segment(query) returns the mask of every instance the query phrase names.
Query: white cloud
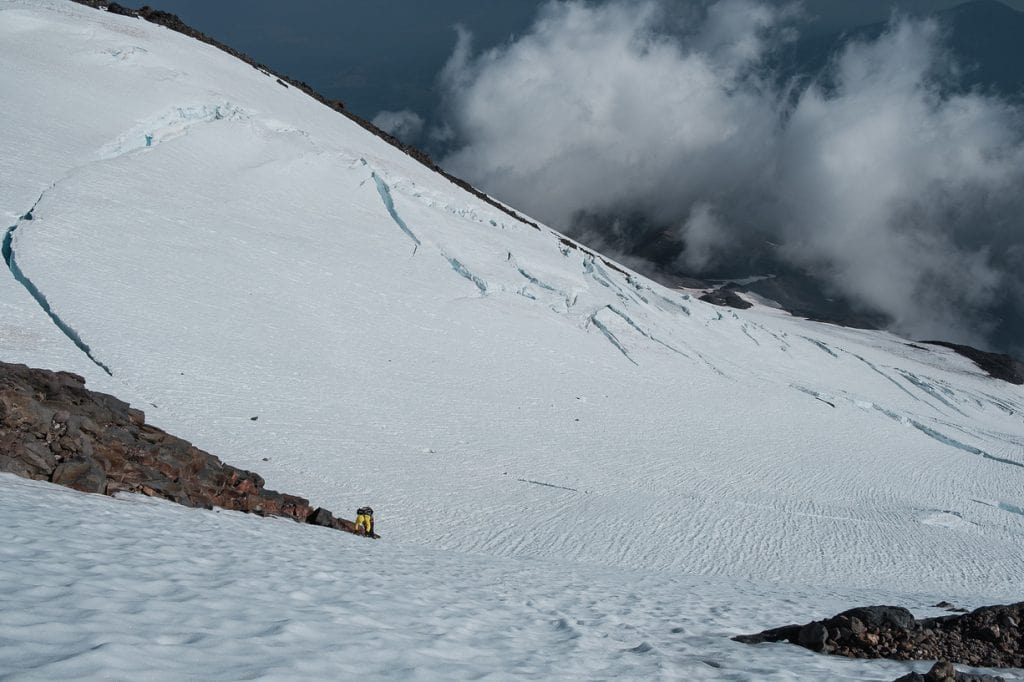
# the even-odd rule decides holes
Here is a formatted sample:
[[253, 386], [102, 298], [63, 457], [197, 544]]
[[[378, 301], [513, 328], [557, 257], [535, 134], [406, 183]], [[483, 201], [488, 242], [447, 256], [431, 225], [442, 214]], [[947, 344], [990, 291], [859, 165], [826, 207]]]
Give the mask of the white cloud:
[[1016, 240], [1023, 241], [1019, 193], [1013, 190], [1024, 182], [1024, 146], [1019, 130], [1019, 113], [1001, 102], [978, 94], [941, 96], [930, 76], [941, 58], [938, 28], [932, 23], [898, 23], [874, 43], [852, 45], [836, 60], [836, 91], [827, 95], [817, 86], [804, 93], [780, 137], [776, 194], [783, 209], [776, 218], [786, 254], [792, 261], [830, 271], [833, 281], [847, 294], [894, 317], [898, 328], [919, 336], [955, 335], [976, 342], [984, 336], [986, 322], [975, 313], [997, 303], [997, 296], [1021, 273], [1009, 271], [988, 246], [991, 221], [1017, 215]]
[[445, 72], [453, 106], [451, 125], [467, 144], [445, 161], [449, 167], [472, 178], [511, 203], [537, 211], [556, 224], [567, 224], [576, 210], [602, 211], [629, 203], [658, 208], [663, 218], [688, 213], [688, 206], [726, 180], [720, 173], [731, 173], [763, 139], [770, 138], [774, 127], [772, 103], [745, 89], [729, 92], [736, 73], [753, 58], [751, 51], [722, 50], [714, 54], [688, 50], [676, 40], [653, 31], [662, 15], [658, 3], [617, 3], [599, 7], [575, 2], [547, 4], [532, 31], [513, 44], [484, 54], [456, 69], [453, 65], [466, 58], [458, 52]]
[[715, 252], [728, 247], [728, 233], [719, 220], [710, 204], [702, 202], [693, 204], [690, 214], [680, 230], [680, 234], [686, 245], [686, 250], [680, 255], [681, 265], [686, 269], [692, 271], [697, 270], [714, 260]]
[[[789, 93], [766, 67], [773, 52], [792, 39], [798, 16], [792, 8], [751, 0], [694, 3], [619, 0], [596, 4], [574, 1], [545, 4], [530, 32], [509, 44], [473, 57], [470, 36], [464, 32], [442, 76], [450, 112], [448, 123], [461, 145], [443, 163], [492, 193], [558, 226], [568, 227], [581, 211], [594, 215], [642, 214], [646, 222], [673, 227], [688, 246], [679, 261], [691, 270], [737, 255], [768, 238], [780, 245], [777, 254], [824, 277], [852, 300], [890, 315], [903, 333], [979, 342], [991, 307], [1024, 298], [1019, 262], [1024, 242], [1024, 202], [1018, 189], [1024, 181], [1024, 143], [1021, 111], [982, 93], [947, 95], [939, 87], [950, 63], [936, 24], [897, 19], [877, 41], [849, 45], [833, 62], [826, 84], [814, 83], [801, 93]], [[623, 226], [610, 220], [609, 235]]]

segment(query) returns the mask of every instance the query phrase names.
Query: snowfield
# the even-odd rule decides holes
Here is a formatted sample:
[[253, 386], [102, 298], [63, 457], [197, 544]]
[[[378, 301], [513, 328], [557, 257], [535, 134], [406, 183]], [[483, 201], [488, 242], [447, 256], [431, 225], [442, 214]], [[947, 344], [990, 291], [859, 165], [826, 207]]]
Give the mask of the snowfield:
[[8, 537], [0, 548], [0, 609], [0, 673], [10, 680], [99, 679], [576, 679], [891, 680], [913, 669], [926, 672], [928, 665], [829, 658], [789, 645], [748, 646], [728, 639], [765, 621], [767, 611], [786, 622], [833, 614], [850, 604], [893, 599], [931, 615], [929, 596], [763, 583], [533, 559], [508, 559], [393, 542], [375, 542], [281, 519], [263, 519], [234, 512], [193, 510], [136, 495], [115, 499], [78, 493], [0, 473], [0, 508]]
[[710, 306], [565, 243], [559, 234], [518, 221], [472, 196], [306, 95], [209, 46], [146, 22], [52, 0], [0, 0], [0, 216], [6, 219], [5, 274], [0, 280], [0, 360], [81, 373], [92, 387], [144, 408], [149, 421], [267, 479], [267, 485], [343, 513], [370, 503], [384, 539], [375, 543], [290, 522], [184, 509], [152, 500], [96, 498], [0, 475], [5, 540], [0, 545], [0, 677], [35, 678], [535, 677], [738, 679], [893, 679], [912, 665], [834, 660], [786, 646], [751, 647], [730, 642], [729, 635], [830, 615], [855, 605], [888, 601], [919, 610], [944, 598], [964, 606], [1019, 600], [1024, 561], [1024, 390], [984, 376], [971, 362], [944, 348], [918, 346], [889, 334], [807, 322], [762, 305], [740, 312]]

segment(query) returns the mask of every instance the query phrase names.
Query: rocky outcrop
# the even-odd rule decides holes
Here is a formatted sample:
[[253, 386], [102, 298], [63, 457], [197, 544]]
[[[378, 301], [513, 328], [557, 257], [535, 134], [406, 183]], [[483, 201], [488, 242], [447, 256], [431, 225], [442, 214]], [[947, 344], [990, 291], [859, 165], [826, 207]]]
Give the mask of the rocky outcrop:
[[1015, 385], [1024, 385], [1024, 363], [1009, 355], [984, 351], [965, 345], [941, 341], [923, 341], [922, 343], [946, 347], [971, 360], [981, 369], [994, 378], [1002, 380]]
[[85, 492], [108, 494], [131, 492], [167, 499], [191, 507], [218, 507], [270, 516], [281, 516], [355, 533], [354, 524], [321, 508], [313, 509], [307, 499], [266, 489], [260, 475], [230, 466], [208, 453], [145, 422], [144, 413], [109, 395], [88, 390], [82, 377], [66, 372], [56, 372], [0, 362], [0, 470], [36, 480], [45, 480]]
[[739, 309], [748, 309], [752, 307], [751, 303], [742, 298], [732, 286], [727, 285], [699, 296], [700, 300], [714, 305]]
[[946, 661], [939, 661], [925, 674], [913, 672], [898, 678], [893, 682], [1006, 682], [1002, 676], [981, 675], [975, 675], [955, 670], [954, 666]]
[[917, 620], [907, 609], [891, 606], [876, 606], [852, 609], [826, 620], [772, 629], [753, 635], [741, 635], [733, 639], [747, 643], [777, 642], [786, 641], [818, 652], [857, 658], [886, 658], [900, 660], [933, 660], [950, 661], [978, 667], [1003, 668], [1024, 668], [1024, 602], [1015, 604], [983, 607], [972, 612]]

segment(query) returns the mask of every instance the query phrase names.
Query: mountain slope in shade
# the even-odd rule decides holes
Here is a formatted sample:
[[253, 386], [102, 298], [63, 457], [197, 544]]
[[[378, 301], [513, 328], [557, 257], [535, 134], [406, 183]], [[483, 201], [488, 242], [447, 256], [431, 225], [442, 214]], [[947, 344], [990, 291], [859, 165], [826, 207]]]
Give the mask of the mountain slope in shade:
[[[543, 582], [548, 561], [583, 582], [552, 579], [552, 586], [627, 603], [637, 575], [662, 586], [666, 604], [692, 589], [735, 605], [749, 597], [745, 585], [771, 583], [772, 604], [806, 599], [824, 614], [852, 593], [891, 600], [914, 592], [914, 605], [959, 598], [974, 605], [1009, 598], [1020, 585], [1024, 523], [1024, 397], [1019, 388], [993, 380], [951, 349], [917, 347], [889, 334], [817, 324], [759, 305], [741, 313], [718, 309], [587, 253], [548, 228], [537, 229], [480, 200], [276, 77], [163, 27], [63, 2], [0, 1], [0, 91], [13, 94], [0, 119], [0, 210], [9, 225], [5, 257], [10, 275], [0, 279], [0, 352], [4, 360], [78, 372], [96, 389], [144, 407], [149, 421], [242, 468], [258, 471], [271, 488], [288, 490], [342, 512], [371, 503], [387, 545], [407, 562], [445, 552], [464, 577], [476, 571], [510, 583], [505, 598], [526, 605], [543, 594], [516, 584]], [[383, 560], [374, 600], [386, 617], [368, 626], [393, 651], [454, 626], [449, 620], [405, 630], [398, 607], [420, 583]], [[479, 614], [499, 607], [488, 599], [459, 601], [443, 590], [427, 592], [421, 609], [464, 608], [462, 624], [496, 636], [511, 625]], [[352, 625], [363, 605], [331, 591], [300, 617]], [[304, 553], [329, 541], [321, 565], [360, 568], [348, 540], [309, 534]], [[668, 676], [689, 669], [668, 639], [633, 644]], [[670, 615], [645, 602], [643, 615], [617, 614], [619, 626], [672, 627]], [[602, 637], [574, 607], [564, 639]], [[676, 634], [694, 648], [729, 619]], [[58, 505], [41, 489], [3, 479], [20, 497]], [[431, 653], [415, 646], [397, 676], [427, 664]], [[14, 560], [29, 573], [36, 540], [25, 541]], [[530, 658], [527, 674], [559, 674], [564, 668]], [[6, 608], [27, 620], [35, 605], [28, 596]], [[424, 566], [429, 581], [444, 583], [446, 562]], [[46, 532], [48, 520], [28, 518], [21, 533]], [[37, 660], [8, 655], [5, 665], [15, 671]], [[592, 593], [581, 587], [595, 575], [610, 576]], [[105, 545], [109, 561], [131, 546]], [[732, 632], [776, 624], [770, 616]], [[174, 600], [170, 589], [145, 608]], [[559, 622], [555, 603], [541, 617]], [[708, 664], [699, 676], [726, 675]]]

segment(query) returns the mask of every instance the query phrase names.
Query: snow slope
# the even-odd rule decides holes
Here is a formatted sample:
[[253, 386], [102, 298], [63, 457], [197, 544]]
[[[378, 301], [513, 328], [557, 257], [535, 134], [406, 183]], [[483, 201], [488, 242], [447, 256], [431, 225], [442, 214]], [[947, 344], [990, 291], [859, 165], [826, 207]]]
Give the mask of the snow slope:
[[[914, 347], [895, 336], [810, 323], [762, 306], [741, 313], [709, 306], [565, 244], [555, 231], [528, 226], [483, 203], [304, 94], [220, 51], [152, 24], [52, 0], [0, 0], [0, 193], [0, 213], [8, 223], [9, 274], [0, 279], [0, 358], [84, 374], [93, 389], [111, 392], [146, 410], [149, 421], [267, 479], [267, 484], [338, 511], [373, 504], [385, 550], [283, 525], [233, 520], [278, 542], [293, 532], [314, 566], [377, 560], [382, 598], [399, 618], [418, 571], [443, 582], [449, 561], [480, 591], [492, 576], [517, 575], [569, 590], [577, 574], [594, 600], [629, 600], [623, 582], [665, 585], [664, 599], [711, 615], [705, 634], [677, 646], [723, 646], [711, 635], [734, 625], [701, 602], [738, 605], [768, 594], [792, 621], [829, 613], [839, 606], [914, 593], [913, 604], [952, 598], [976, 604], [1017, 598], [1024, 559], [1024, 391], [984, 376], [973, 364], [946, 349]], [[457, 602], [481, 617], [464, 626], [492, 633], [508, 631], [493, 597]], [[431, 655], [395, 636], [384, 641], [406, 652], [408, 665], [431, 675]], [[579, 674], [544, 656], [519, 673]], [[217, 524], [156, 504], [139, 515]], [[29, 515], [18, 561], [34, 568], [33, 522]], [[40, 492], [41, 504], [115, 505]], [[123, 556], [131, 545], [114, 545], [109, 554], [141, 567], [159, 554]], [[4, 480], [5, 489], [29, 504], [39, 488]], [[419, 597], [421, 610], [451, 606], [443, 590]], [[413, 640], [452, 624], [443, 620], [415, 631], [390, 620]], [[39, 614], [30, 599], [13, 599], [4, 613]], [[642, 618], [653, 627], [662, 617], [646, 595]], [[758, 609], [739, 630], [773, 626]], [[330, 620], [329, 598], [309, 608]], [[4, 654], [11, 671], [33, 663]], [[172, 591], [156, 591], [153, 601], [172, 603]], [[777, 585], [751, 594], [747, 581]], [[355, 616], [359, 603], [332, 613]], [[661, 673], [679, 672], [660, 656]], [[375, 671], [404, 676], [410, 667]]]
[[[0, 644], [0, 677], [13, 680], [96, 679], [495, 679], [888, 680], [928, 665], [828, 658], [794, 647], [751, 647], [728, 640], [773, 609], [786, 621], [804, 618], [808, 601], [823, 613], [879, 597], [880, 593], [734, 582], [726, 579], [618, 569], [530, 559], [505, 559], [391, 542], [371, 542], [320, 528], [236, 513], [192, 510], [137, 495], [116, 499], [86, 495], [0, 473], [0, 509], [8, 536], [0, 547]], [[926, 606], [928, 598], [912, 596], [909, 605]]]

